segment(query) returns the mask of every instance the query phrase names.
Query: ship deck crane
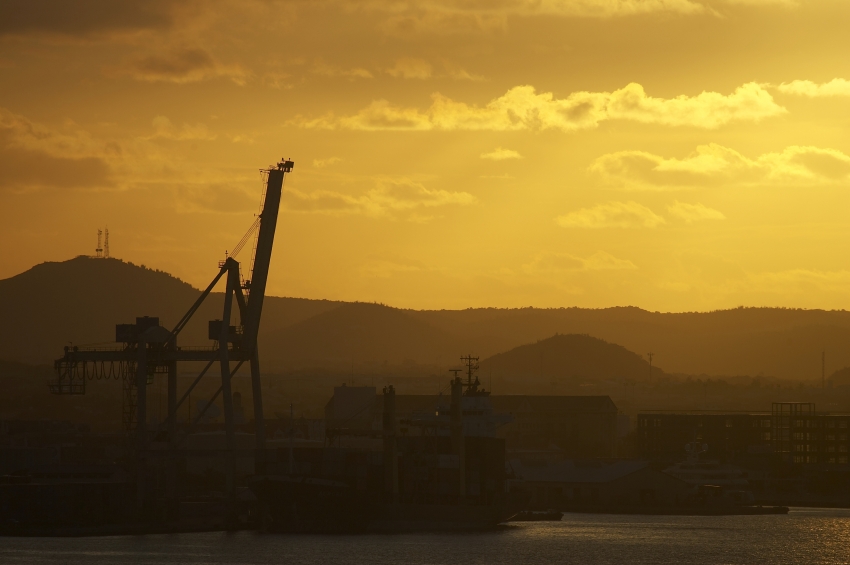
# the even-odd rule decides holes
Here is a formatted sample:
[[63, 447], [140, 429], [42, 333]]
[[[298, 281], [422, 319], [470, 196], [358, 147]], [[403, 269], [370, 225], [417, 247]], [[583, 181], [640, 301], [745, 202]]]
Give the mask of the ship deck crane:
[[[258, 231], [250, 281], [241, 282], [239, 263], [232, 256], [219, 263], [219, 272], [171, 331], [161, 326], [157, 317], [139, 317], [134, 324], [116, 325], [116, 341], [120, 346], [102, 348], [66, 347], [63, 357], [55, 361], [56, 379], [49, 387], [53, 394], [85, 394], [85, 381], [95, 375], [123, 376], [125, 380], [125, 428], [133, 433], [138, 473], [137, 484], [137, 504], [144, 509], [150, 502], [147, 481], [147, 459], [156, 455], [165, 455], [173, 459], [179, 454], [180, 441], [177, 435], [177, 410], [211, 367], [218, 362], [220, 367], [221, 386], [206, 406], [210, 406], [218, 395], [222, 394], [227, 451], [229, 459], [228, 492], [234, 494], [234, 415], [230, 377], [247, 361], [250, 367], [255, 425], [257, 467], [262, 468], [265, 443], [265, 432], [260, 374], [260, 361], [257, 342], [284, 180], [295, 164], [290, 160], [284, 160], [264, 170], [266, 184], [262, 208], [258, 218]], [[209, 321], [209, 337], [217, 343], [213, 346], [187, 347], [178, 345], [177, 337], [222, 278], [226, 283], [222, 319]], [[150, 450], [151, 431], [147, 427], [147, 388], [155, 373], [167, 373], [168, 415], [166, 419], [169, 450]], [[178, 401], [177, 395], [177, 363], [205, 361], [206, 365]], [[166, 498], [176, 504], [176, 463], [168, 483]], [[232, 324], [234, 301], [238, 309], [240, 325]], [[203, 412], [195, 418], [195, 424], [203, 416]]]

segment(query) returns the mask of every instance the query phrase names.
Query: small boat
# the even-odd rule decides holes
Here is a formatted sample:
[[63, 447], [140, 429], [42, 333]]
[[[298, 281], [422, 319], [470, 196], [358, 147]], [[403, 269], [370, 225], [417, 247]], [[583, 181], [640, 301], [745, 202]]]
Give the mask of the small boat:
[[537, 511], [530, 511], [526, 510], [518, 513], [508, 520], [516, 522], [523, 521], [559, 521], [563, 518], [563, 513], [557, 510]]

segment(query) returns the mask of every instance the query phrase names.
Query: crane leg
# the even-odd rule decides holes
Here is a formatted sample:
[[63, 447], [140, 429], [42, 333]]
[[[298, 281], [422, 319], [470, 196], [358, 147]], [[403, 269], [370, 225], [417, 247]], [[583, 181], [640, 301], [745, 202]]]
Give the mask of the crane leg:
[[[168, 396], [168, 430], [169, 446], [172, 451], [176, 450], [177, 442], [176, 409], [177, 401], [177, 361], [171, 361], [168, 366], [168, 380], [167, 384]], [[170, 519], [175, 519], [179, 518], [179, 501], [177, 495], [177, 472], [178, 460], [174, 452], [167, 462], [166, 488], [167, 510], [167, 514]]]
[[136, 407], [137, 411], [136, 420], [137, 488], [137, 508], [142, 515], [146, 515], [148, 503], [147, 488], [148, 475], [147, 470], [147, 390], [147, 345], [141, 338], [138, 343], [138, 354], [136, 380], [137, 395], [136, 400]]

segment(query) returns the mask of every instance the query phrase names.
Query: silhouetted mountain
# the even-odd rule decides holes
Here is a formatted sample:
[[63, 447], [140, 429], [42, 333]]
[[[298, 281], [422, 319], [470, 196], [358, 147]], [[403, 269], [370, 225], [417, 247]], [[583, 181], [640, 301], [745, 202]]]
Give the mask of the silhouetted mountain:
[[[548, 383], [554, 381], [569, 381], [573, 383], [596, 382], [605, 380], [616, 381], [647, 382], [650, 374], [649, 362], [641, 356], [621, 346], [586, 335], [559, 335], [518, 347], [483, 360], [480, 364], [480, 373], [485, 379], [491, 377], [531, 383]], [[662, 370], [653, 365], [652, 372], [653, 380], [665, 376]]]
[[[172, 327], [192, 305], [200, 294], [198, 289], [166, 273], [114, 259], [97, 259], [81, 256], [68, 261], [44, 263], [14, 277], [0, 281], [0, 310], [5, 321], [0, 327], [0, 359], [11, 359], [37, 363], [50, 363], [62, 354], [62, 347], [70, 342], [79, 345], [114, 341], [115, 323], [132, 323], [137, 316], [158, 316], [165, 327]], [[264, 302], [265, 313], [261, 331], [269, 331], [304, 320], [339, 305], [335, 302], [271, 297]], [[213, 293], [198, 311], [180, 337], [180, 344], [207, 344], [207, 320], [221, 318], [222, 298], [220, 293]]]
[[845, 386], [850, 385], [850, 367], [845, 367], [838, 370], [831, 374], [827, 379], [830, 386]]
[[459, 311], [410, 311], [412, 315], [451, 334], [468, 340], [471, 349], [483, 357], [504, 351], [519, 344], [546, 338], [556, 333], [591, 335], [644, 355], [652, 350], [656, 355], [656, 361], [670, 373], [725, 375], [763, 375], [798, 380], [819, 381], [821, 372], [821, 352], [826, 351], [827, 367], [842, 367], [850, 364], [850, 312], [775, 308], [743, 308], [701, 313], [653, 313], [632, 306], [601, 309], [562, 308], [558, 309], [471, 309]]
[[[348, 367], [380, 367], [409, 361], [422, 365], [452, 366], [463, 352], [472, 352], [482, 358], [561, 333], [591, 335], [643, 355], [653, 350], [657, 363], [670, 373], [724, 375], [761, 375], [800, 380], [820, 381], [822, 351], [826, 350], [827, 368], [850, 366], [850, 312], [764, 308], [744, 308], [703, 313], [664, 314], [627, 306], [603, 309], [472, 309], [457, 311], [419, 311], [318, 300], [267, 297], [260, 336], [264, 369]], [[0, 358], [45, 364], [61, 355], [63, 345], [113, 341], [115, 323], [132, 322], [136, 316], [159, 316], [166, 327], [175, 324], [201, 292], [169, 274], [116, 260], [79, 257], [65, 262], [41, 264], [20, 275], [0, 281], [0, 307], [5, 319], [0, 328]], [[181, 344], [207, 344], [206, 321], [221, 317], [221, 294], [213, 294], [180, 337]]]
[[420, 364], [437, 365], [455, 360], [457, 348], [451, 336], [412, 316], [405, 311], [377, 304], [361, 303], [347, 303], [303, 321], [281, 329], [264, 333], [260, 341], [262, 366], [278, 370], [288, 370], [321, 368], [348, 372], [353, 366], [359, 371], [380, 372], [394, 366]]

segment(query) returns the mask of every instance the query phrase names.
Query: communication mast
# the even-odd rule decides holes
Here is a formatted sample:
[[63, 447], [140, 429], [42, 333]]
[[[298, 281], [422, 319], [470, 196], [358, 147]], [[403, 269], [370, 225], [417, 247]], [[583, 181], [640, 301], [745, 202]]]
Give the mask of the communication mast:
[[98, 243], [97, 241], [96, 256], [98, 258], [103, 258], [102, 237], [103, 233], [102, 230], [98, 229], [97, 231]]
[[105, 228], [104, 240], [103, 253], [103, 258], [109, 258], [110, 256], [109, 245], [109, 232], [108, 228]]
[[[460, 358], [466, 368], [466, 382], [462, 384], [466, 390], [465, 390], [464, 394], [468, 396], [486, 396], [490, 393], [478, 388], [481, 386], [480, 380], [476, 374], [479, 368], [479, 357], [474, 357], [470, 354]], [[450, 370], [452, 372], [459, 370]], [[455, 373], [456, 377], [457, 379], [457, 373]]]

